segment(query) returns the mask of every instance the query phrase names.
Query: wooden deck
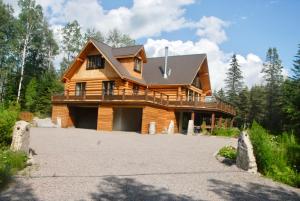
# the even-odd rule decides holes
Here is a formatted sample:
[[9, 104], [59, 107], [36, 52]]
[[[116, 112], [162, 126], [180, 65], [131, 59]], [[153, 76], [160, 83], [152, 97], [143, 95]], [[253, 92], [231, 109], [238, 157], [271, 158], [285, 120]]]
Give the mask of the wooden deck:
[[[55, 103], [93, 103], [132, 104], [154, 104], [154, 105], [177, 109], [201, 110], [206, 111], [213, 111], [227, 113], [227, 114], [235, 116], [236, 112], [233, 106], [225, 102], [218, 99], [213, 99], [209, 101], [189, 100], [185, 97], [181, 96], [171, 96], [157, 91], [149, 90], [139, 90], [138, 92], [131, 89], [113, 89], [110, 94], [103, 93], [101, 90], [89, 91], [76, 96], [74, 91], [72, 92], [67, 91], [63, 94], [57, 95], [52, 96], [52, 102]], [[96, 95], [89, 95], [94, 94]]]

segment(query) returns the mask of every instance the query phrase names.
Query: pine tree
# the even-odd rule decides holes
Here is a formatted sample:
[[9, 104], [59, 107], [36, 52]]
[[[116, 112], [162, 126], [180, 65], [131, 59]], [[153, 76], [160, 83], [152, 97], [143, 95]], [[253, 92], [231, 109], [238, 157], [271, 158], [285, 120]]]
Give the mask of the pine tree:
[[84, 35], [84, 42], [88, 41], [89, 38], [92, 38], [96, 40], [97, 41], [101, 42], [105, 42], [105, 38], [101, 32], [96, 30], [95, 28], [88, 28], [85, 34]]
[[37, 98], [37, 80], [34, 78], [32, 78], [28, 85], [27, 84], [25, 95], [25, 101], [26, 101], [25, 103], [26, 109], [32, 112], [34, 111]]
[[236, 115], [235, 120], [236, 122], [238, 127], [247, 127], [247, 126], [249, 122], [249, 117], [250, 97], [249, 91], [247, 87], [244, 87], [239, 94], [237, 104], [237, 117]]
[[294, 74], [292, 78], [292, 79], [300, 81], [300, 43], [298, 46], [298, 50], [296, 55], [295, 58], [292, 70]]
[[218, 98], [222, 100], [226, 100], [225, 92], [224, 91], [222, 87], [220, 90], [215, 93]]
[[249, 112], [248, 117], [250, 124], [252, 124], [254, 120], [255, 121], [261, 124], [264, 122], [265, 116], [265, 104], [266, 100], [265, 95], [265, 87], [263, 86], [253, 86], [250, 91], [249, 100]]
[[282, 65], [276, 48], [269, 48], [267, 52], [266, 60], [264, 64], [263, 65], [262, 73], [264, 73], [264, 77], [266, 84], [266, 115], [265, 124], [268, 129], [275, 131], [279, 131], [281, 127], [281, 104], [282, 106], [281, 97], [281, 90], [280, 88], [283, 81], [282, 70]]
[[230, 69], [229, 67], [227, 74], [226, 72], [227, 77], [225, 80], [226, 88], [227, 98], [229, 102], [236, 106], [237, 104], [238, 95], [240, 92], [243, 86], [243, 78], [242, 73], [235, 54], [232, 57], [230, 65]]

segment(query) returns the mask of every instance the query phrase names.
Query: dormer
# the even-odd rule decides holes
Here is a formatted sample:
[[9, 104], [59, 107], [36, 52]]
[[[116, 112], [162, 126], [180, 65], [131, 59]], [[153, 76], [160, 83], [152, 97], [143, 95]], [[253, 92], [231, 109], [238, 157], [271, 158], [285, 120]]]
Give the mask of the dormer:
[[147, 59], [145, 51], [143, 46], [141, 45], [134, 45], [136, 46], [132, 46], [117, 48], [113, 48], [112, 51], [113, 56], [123, 65], [130, 74], [132, 76], [137, 78], [142, 79], [143, 69], [144, 65], [147, 61]]

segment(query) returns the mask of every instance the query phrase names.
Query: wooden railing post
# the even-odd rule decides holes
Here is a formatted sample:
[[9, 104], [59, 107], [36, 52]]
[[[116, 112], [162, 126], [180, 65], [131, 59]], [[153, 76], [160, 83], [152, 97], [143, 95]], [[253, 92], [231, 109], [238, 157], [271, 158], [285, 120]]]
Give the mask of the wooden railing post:
[[154, 90], [153, 93], [153, 102], [155, 103], [156, 92]]
[[67, 89], [67, 99], [69, 99], [69, 89]]
[[102, 97], [102, 101], [104, 101], [104, 88], [102, 91], [102, 95], [101, 93]]
[[169, 104], [169, 95], [167, 95], [167, 107]]
[[160, 93], [160, 101], [161, 105], [163, 101], [162, 97], [162, 93]]
[[83, 100], [87, 99], [86, 98], [86, 91], [84, 89], [83, 94]]
[[123, 89], [122, 96], [122, 100], [125, 100], [125, 89]]
[[182, 105], [182, 95], [180, 95], [180, 105]]

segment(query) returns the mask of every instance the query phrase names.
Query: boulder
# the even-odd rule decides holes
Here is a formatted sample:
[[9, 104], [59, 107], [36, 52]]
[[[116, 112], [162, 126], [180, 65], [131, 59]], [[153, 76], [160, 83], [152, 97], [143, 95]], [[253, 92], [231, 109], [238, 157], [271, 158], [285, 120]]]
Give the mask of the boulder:
[[174, 134], [174, 122], [175, 121], [171, 120], [167, 131], [168, 134]]
[[253, 148], [248, 134], [247, 131], [243, 131], [240, 135], [238, 141], [237, 156], [236, 163], [237, 167], [238, 167], [252, 173], [257, 173], [257, 166], [253, 151]]
[[12, 140], [11, 149], [11, 150], [16, 151], [22, 151], [26, 153], [28, 156], [29, 152], [30, 133], [30, 125], [28, 122], [24, 121], [17, 121], [14, 127]]
[[189, 120], [188, 124], [187, 135], [194, 135], [194, 121], [193, 120]]

